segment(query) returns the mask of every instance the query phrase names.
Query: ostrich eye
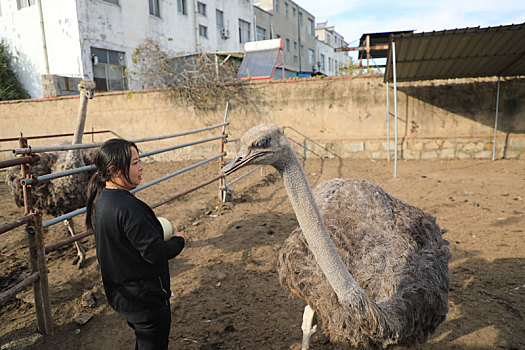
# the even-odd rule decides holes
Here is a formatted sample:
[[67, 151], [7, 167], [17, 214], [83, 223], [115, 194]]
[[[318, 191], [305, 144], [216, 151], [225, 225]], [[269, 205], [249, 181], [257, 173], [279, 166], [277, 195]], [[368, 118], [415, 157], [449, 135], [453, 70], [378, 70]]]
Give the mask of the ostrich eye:
[[270, 140], [269, 138], [261, 138], [255, 142], [255, 146], [259, 148], [265, 148], [269, 146]]

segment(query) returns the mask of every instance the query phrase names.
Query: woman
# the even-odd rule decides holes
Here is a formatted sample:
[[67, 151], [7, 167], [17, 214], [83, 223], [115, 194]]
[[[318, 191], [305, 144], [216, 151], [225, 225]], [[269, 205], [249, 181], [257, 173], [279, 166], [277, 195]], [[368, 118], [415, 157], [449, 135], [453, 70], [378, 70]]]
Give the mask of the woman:
[[91, 179], [88, 188], [86, 224], [88, 228], [93, 230], [95, 235], [97, 256], [108, 303], [120, 314], [135, 331], [136, 339], [136, 349], [167, 349], [171, 318], [169, 299], [171, 295], [168, 261], [180, 253], [185, 245], [185, 234], [174, 227], [173, 237], [164, 242], [162, 227], [151, 208], [145, 203], [135, 197], [130, 191], [141, 183], [143, 168], [140, 161], [137, 148], [134, 143], [121, 139], [111, 139], [104, 143], [95, 157], [96, 173]]

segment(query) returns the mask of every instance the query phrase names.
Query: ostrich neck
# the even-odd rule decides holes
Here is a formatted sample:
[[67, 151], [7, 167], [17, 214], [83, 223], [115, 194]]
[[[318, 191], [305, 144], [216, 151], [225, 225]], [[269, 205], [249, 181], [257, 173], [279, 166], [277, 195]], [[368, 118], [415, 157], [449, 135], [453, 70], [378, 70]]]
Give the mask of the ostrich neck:
[[294, 152], [290, 150], [284, 168], [280, 171], [284, 184], [286, 190], [300, 226], [308, 244], [310, 249], [314, 255], [318, 264], [336, 293], [341, 302], [350, 299], [354, 293], [362, 291], [358, 284], [348, 271], [337, 252], [335, 247], [330, 238], [319, 211], [315, 203], [314, 197], [303, 170], [297, 157]]
[[82, 143], [82, 139], [84, 131], [86, 117], [88, 98], [85, 92], [81, 90], [80, 93], [80, 103], [78, 111], [77, 119], [76, 128], [74, 135], [72, 144], [78, 144]]
[[314, 200], [313, 194], [299, 161], [293, 150], [289, 148], [286, 158], [277, 168], [283, 179], [284, 185], [304, 236], [317, 262], [337, 296], [340, 304], [360, 323], [362, 329], [372, 337], [377, 338], [388, 338], [393, 339], [399, 337], [399, 324], [390, 311], [388, 314], [375, 303], [367, 297], [364, 291], [349, 272], [340, 257], [331, 239]]

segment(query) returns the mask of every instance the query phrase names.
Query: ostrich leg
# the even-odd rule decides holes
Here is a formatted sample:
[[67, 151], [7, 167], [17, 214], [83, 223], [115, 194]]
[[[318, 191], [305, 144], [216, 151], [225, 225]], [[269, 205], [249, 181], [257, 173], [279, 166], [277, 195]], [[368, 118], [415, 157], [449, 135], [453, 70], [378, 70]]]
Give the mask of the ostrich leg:
[[307, 304], [304, 309], [302, 326], [301, 328], [303, 332], [302, 346], [301, 350], [308, 350], [309, 348], [310, 340], [311, 336], [315, 333], [317, 329], [317, 325], [312, 325], [314, 319], [315, 313], [311, 307]]
[[[75, 241], [75, 245], [77, 249], [77, 257], [73, 262], [73, 264], [77, 264], [78, 269], [82, 268], [85, 261], [85, 251], [78, 241]], [[75, 235], [74, 228], [74, 224], [71, 218], [64, 221], [64, 222], [68, 230], [73, 237]]]

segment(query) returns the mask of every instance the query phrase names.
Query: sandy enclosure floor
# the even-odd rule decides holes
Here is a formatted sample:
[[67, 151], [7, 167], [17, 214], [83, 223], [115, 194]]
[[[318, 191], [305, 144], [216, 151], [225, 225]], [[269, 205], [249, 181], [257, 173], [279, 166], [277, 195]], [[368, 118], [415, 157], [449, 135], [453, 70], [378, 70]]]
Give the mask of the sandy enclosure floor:
[[[323, 180], [338, 177], [362, 178], [374, 182], [391, 194], [436, 216], [439, 225], [445, 230], [453, 256], [450, 266], [451, 286], [448, 316], [424, 349], [525, 349], [525, 162], [516, 160], [494, 161], [399, 161], [398, 179], [393, 179], [393, 164], [386, 161], [319, 159], [306, 161], [305, 170], [312, 187]], [[277, 252], [297, 223], [280, 178], [268, 167], [234, 184], [234, 202], [222, 203], [218, 200], [218, 183], [213, 184], [155, 210], [158, 215], [167, 217], [186, 231], [189, 241], [183, 253], [171, 262], [172, 314], [170, 349], [300, 349], [303, 301], [289, 295], [279, 284], [276, 269]], [[81, 241], [88, 250], [88, 260], [85, 268], [78, 270], [71, 263], [76, 254], [72, 245], [47, 255], [55, 335], [46, 337], [37, 349], [131, 349], [135, 345], [133, 332], [106, 303], [101, 287], [93, 236]], [[19, 229], [0, 236], [0, 290], [5, 291], [28, 275], [27, 245], [24, 230]], [[29, 290], [0, 307], [0, 344], [34, 333], [36, 329], [36, 317]], [[152, 204], [217, 175], [217, 164], [209, 164], [189, 174], [184, 174], [138, 193], [138, 197]], [[6, 223], [20, 216], [22, 211], [15, 207], [6, 185], [0, 183], [0, 224]], [[146, 182], [187, 166], [193, 162], [159, 162], [146, 164]], [[65, 227], [59, 223], [46, 232], [46, 245], [63, 239], [66, 234]], [[313, 338], [312, 349], [334, 349], [327, 339], [320, 331]], [[95, 315], [85, 326], [76, 326], [71, 319], [79, 312], [90, 312]], [[93, 308], [81, 306], [81, 295], [92, 290], [97, 301]], [[81, 217], [76, 226], [82, 227]]]

